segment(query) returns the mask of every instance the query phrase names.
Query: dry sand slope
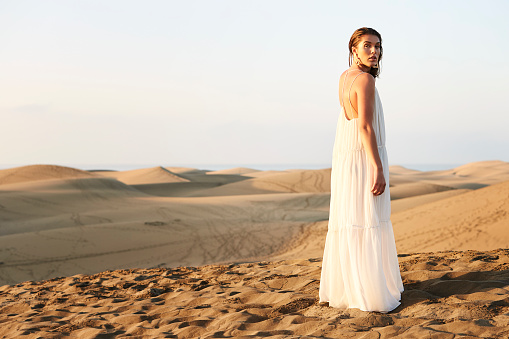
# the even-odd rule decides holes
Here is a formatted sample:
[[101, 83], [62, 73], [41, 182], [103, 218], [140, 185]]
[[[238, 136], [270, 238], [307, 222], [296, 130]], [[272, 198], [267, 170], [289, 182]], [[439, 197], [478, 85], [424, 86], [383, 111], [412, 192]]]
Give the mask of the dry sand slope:
[[398, 251], [408, 252], [413, 251], [456, 250], [472, 249], [487, 250], [500, 247], [509, 248], [509, 181], [498, 184], [426, 204], [393, 214], [392, 219], [394, 226], [395, 237], [398, 245]]
[[0, 287], [0, 336], [7, 338], [27, 337], [38, 338], [120, 338], [124, 337], [151, 338], [217, 338], [234, 337], [255, 338], [271, 336], [282, 338], [509, 338], [509, 249], [485, 251], [453, 251], [430, 253], [400, 254], [399, 259], [405, 289], [400, 307], [387, 314], [361, 311], [357, 309], [339, 310], [318, 302], [321, 257], [305, 259], [162, 269], [140, 269], [109, 271], [90, 276], [80, 275], [41, 282], [26, 282], [11, 286]]

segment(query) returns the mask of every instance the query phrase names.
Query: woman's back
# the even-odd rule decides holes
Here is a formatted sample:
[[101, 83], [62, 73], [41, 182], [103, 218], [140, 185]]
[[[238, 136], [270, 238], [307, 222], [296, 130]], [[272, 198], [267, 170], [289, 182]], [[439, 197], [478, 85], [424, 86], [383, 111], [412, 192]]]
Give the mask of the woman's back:
[[[358, 125], [357, 100], [357, 96], [355, 88], [355, 81], [362, 76], [372, 76], [364, 72], [348, 69], [340, 76], [339, 87], [339, 100], [341, 108], [336, 134], [335, 146], [335, 151], [333, 156], [338, 156], [336, 151], [340, 151], [364, 148], [361, 138]], [[385, 146], [385, 125], [382, 104], [378, 92], [375, 86], [374, 108], [372, 125], [375, 133], [377, 146]]]
[[339, 86], [339, 100], [341, 107], [343, 107], [346, 119], [349, 120], [358, 118], [358, 113], [357, 97], [356, 88], [354, 88], [355, 81], [357, 77], [362, 75], [363, 76], [372, 76], [367, 73], [361, 71], [348, 69], [340, 75]]

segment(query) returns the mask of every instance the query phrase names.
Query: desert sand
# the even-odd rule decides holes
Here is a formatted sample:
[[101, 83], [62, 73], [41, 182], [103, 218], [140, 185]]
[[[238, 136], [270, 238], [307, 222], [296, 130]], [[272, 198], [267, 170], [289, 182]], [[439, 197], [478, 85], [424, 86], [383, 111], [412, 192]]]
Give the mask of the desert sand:
[[355, 309], [340, 310], [318, 303], [319, 278], [330, 203], [330, 169], [267, 171], [241, 167], [218, 171], [177, 167], [158, 167], [125, 171], [89, 171], [52, 165], [36, 165], [0, 170], [0, 333], [2, 337], [137, 337], [328, 337], [332, 338], [429, 337], [443, 338], [466, 337], [509, 337], [509, 162], [487, 161], [467, 164], [450, 170], [423, 172], [391, 165], [390, 178], [394, 232], [405, 290], [399, 307], [390, 313], [366, 312]]

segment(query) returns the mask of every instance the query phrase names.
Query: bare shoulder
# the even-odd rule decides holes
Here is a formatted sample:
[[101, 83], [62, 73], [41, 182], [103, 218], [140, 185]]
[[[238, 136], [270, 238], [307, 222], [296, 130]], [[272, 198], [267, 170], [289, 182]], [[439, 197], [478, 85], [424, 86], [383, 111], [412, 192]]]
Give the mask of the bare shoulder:
[[375, 79], [370, 73], [364, 72], [357, 77], [357, 86], [362, 89], [366, 89], [366, 90], [370, 89], [374, 91], [375, 85]]
[[343, 80], [346, 75], [348, 71], [349, 70], [345, 70], [345, 71], [341, 73], [340, 77], [340, 81], [342, 78]]

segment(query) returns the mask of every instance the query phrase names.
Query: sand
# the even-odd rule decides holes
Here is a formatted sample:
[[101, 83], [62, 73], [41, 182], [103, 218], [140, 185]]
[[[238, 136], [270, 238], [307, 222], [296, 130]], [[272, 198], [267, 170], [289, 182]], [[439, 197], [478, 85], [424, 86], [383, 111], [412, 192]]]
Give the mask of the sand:
[[405, 291], [402, 296], [402, 305], [390, 313], [364, 312], [357, 309], [339, 310], [317, 302], [320, 270], [330, 202], [330, 169], [266, 171], [240, 167], [219, 171], [177, 167], [158, 167], [128, 171], [88, 171], [52, 165], [33, 165], [0, 171], [0, 336], [8, 338], [26, 337], [179, 337], [316, 337], [347, 338], [430, 337], [434, 338], [475, 337], [509, 337], [509, 162], [491, 161], [469, 164], [445, 171], [422, 172], [391, 165], [392, 219]]
[[100, 337], [157, 337], [176, 338], [273, 337], [382, 338], [396, 337], [407, 338], [507, 338], [509, 334], [509, 249], [485, 251], [450, 251], [431, 253], [400, 254], [399, 259], [405, 289], [400, 307], [389, 313], [367, 312], [356, 309], [338, 310], [318, 301], [321, 258], [315, 258], [189, 267], [120, 270], [104, 272], [90, 276], [82, 275], [58, 278], [42, 282], [27, 282], [0, 288], [0, 323], [0, 335], [7, 337], [21, 336], [50, 338], [55, 337], [95, 338]]
[[163, 167], [155, 167], [153, 168], [147, 168], [125, 171], [94, 171], [94, 173], [107, 177], [113, 178], [128, 185], [135, 185], [161, 183], [189, 182], [189, 180]]

